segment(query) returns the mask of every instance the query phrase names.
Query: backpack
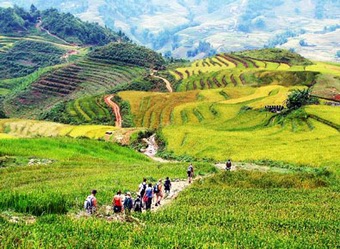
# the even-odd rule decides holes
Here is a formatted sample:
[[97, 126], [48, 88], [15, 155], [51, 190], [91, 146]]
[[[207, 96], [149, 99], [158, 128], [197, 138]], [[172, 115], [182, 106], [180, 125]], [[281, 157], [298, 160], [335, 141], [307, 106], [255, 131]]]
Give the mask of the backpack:
[[159, 191], [158, 184], [157, 184], [155, 185], [154, 185], [153, 189], [154, 193], [159, 193]]
[[188, 168], [187, 172], [193, 172], [193, 167], [190, 165]]
[[142, 207], [142, 204], [140, 199], [139, 198], [135, 200], [134, 209], [134, 211], [141, 211]]
[[84, 209], [87, 210], [91, 210], [93, 206], [93, 201], [92, 203], [93, 198], [92, 196], [88, 196], [84, 202]]
[[142, 187], [140, 191], [141, 196], [143, 196], [146, 190], [147, 186], [147, 184], [143, 182], [142, 185]]
[[130, 209], [128, 210], [132, 209], [133, 204], [132, 203], [132, 199], [130, 198], [126, 198], [124, 202], [124, 208], [126, 209]]

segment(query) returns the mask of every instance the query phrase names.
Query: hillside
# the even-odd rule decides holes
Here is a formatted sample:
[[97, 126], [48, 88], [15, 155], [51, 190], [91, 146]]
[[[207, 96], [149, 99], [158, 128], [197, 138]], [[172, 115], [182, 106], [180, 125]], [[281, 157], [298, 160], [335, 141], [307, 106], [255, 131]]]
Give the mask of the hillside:
[[[78, 99], [82, 97], [102, 95], [113, 91], [117, 88], [127, 89], [136, 82], [148, 82], [148, 78], [149, 66], [154, 63], [160, 65], [165, 62], [159, 59], [159, 55], [147, 49], [140, 48], [136, 45], [111, 44], [106, 47], [100, 48], [91, 52], [87, 55], [80, 56], [77, 60], [59, 66], [53, 67], [48, 70], [40, 72], [24, 89], [14, 92], [12, 96], [7, 96], [4, 102], [4, 108], [9, 117], [46, 117], [52, 114], [45, 114], [50, 110], [56, 114], [63, 104], [56, 104]], [[99, 51], [108, 48], [115, 48], [110, 51], [119, 51], [121, 57], [114, 57], [109, 54], [100, 54]], [[82, 109], [87, 108], [78, 104], [82, 102], [75, 101], [76, 111], [83, 113]], [[108, 111], [104, 111], [106, 123], [113, 119]], [[83, 114], [84, 117], [83, 122], [89, 121], [97, 122], [89, 118], [92, 114]], [[91, 107], [96, 114], [103, 106], [98, 105], [98, 109], [95, 108], [98, 102], [94, 101], [95, 106]], [[68, 120], [67, 122], [80, 123], [70, 118], [58, 119], [59, 121]], [[127, 56], [133, 52], [135, 56], [138, 49], [138, 57], [132, 58]], [[32, 76], [26, 76], [28, 80]], [[128, 62], [125, 58], [129, 58]], [[104, 104], [104, 109], [107, 108]]]
[[33, 6], [31, 6], [30, 13], [16, 6], [13, 8], [0, 8], [0, 34], [4, 35], [19, 36], [24, 36], [35, 35], [44, 36], [45, 33], [65, 44], [71, 43], [81, 45], [104, 45], [114, 41], [123, 40], [128, 41], [128, 39], [123, 33], [117, 34], [106, 28], [104, 28], [94, 23], [85, 22], [76, 17], [71, 14], [60, 13], [57, 9], [49, 9], [40, 11]]
[[[0, 107], [8, 117], [35, 118], [77, 124], [85, 123], [106, 124], [114, 124], [114, 118], [109, 108], [103, 101], [103, 95], [118, 91], [122, 89], [141, 89], [145, 90], [162, 89], [158, 81], [149, 76], [150, 68], [165, 68], [165, 62], [161, 55], [149, 49], [130, 43], [128, 38], [121, 32], [117, 34], [108, 29], [92, 23], [84, 22], [70, 14], [63, 14], [54, 9], [39, 11], [32, 5], [29, 13], [19, 7], [11, 8], [0, 8], [1, 17], [0, 21], [2, 29], [0, 33], [0, 88], [1, 102]], [[60, 111], [67, 115], [59, 115]], [[128, 121], [123, 124], [130, 126]]]
[[340, 8], [339, 1], [312, 0], [304, 1], [282, 0], [251, 0], [247, 1], [239, 0], [211, 0], [205, 1], [179, 0], [171, 1], [171, 3], [159, 1], [124, 1], [108, 0], [84, 1], [80, 3], [75, 0], [58, 0], [51, 2], [39, 0], [24, 1], [20, 0], [7, 0], [6, 4], [15, 3], [28, 9], [32, 2], [42, 9], [53, 7], [75, 14], [83, 20], [94, 21], [107, 26], [115, 30], [122, 30], [133, 40], [165, 54], [180, 58], [187, 57], [197, 59], [210, 55], [216, 51], [219, 53], [249, 49], [261, 48], [265, 46], [292, 49], [306, 57], [314, 60], [331, 61], [339, 60], [337, 53], [340, 49], [338, 42], [339, 32], [339, 18]]

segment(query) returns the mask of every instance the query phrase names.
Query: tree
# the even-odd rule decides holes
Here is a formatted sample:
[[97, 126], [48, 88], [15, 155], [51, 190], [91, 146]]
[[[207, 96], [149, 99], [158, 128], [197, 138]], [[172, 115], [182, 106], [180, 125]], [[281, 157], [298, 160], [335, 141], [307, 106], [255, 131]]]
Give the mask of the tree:
[[31, 3], [30, 9], [30, 13], [34, 14], [37, 10], [37, 8], [32, 4]]
[[319, 100], [315, 97], [311, 96], [311, 90], [309, 89], [305, 89], [301, 90], [297, 89], [298, 90], [294, 90], [291, 94], [290, 93], [287, 100], [286, 101], [287, 108], [290, 110], [295, 110], [305, 105], [312, 104], [318, 104], [319, 102]]

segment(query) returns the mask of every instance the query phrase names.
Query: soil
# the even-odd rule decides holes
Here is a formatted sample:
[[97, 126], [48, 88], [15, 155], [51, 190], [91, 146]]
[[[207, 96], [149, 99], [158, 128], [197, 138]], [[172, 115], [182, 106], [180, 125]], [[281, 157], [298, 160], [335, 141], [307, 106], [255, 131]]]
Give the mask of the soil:
[[109, 96], [105, 96], [104, 99], [105, 103], [110, 107], [111, 107], [115, 115], [116, 120], [115, 125], [116, 127], [121, 128], [122, 126], [122, 118], [120, 113], [120, 109], [118, 105], [114, 102], [113, 103], [112, 98], [115, 96], [113, 95], [107, 95]]

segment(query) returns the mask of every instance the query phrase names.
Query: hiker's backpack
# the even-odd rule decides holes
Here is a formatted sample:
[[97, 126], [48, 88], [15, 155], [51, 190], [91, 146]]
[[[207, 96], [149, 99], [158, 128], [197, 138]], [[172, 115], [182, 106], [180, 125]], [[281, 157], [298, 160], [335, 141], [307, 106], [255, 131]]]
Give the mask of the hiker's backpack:
[[187, 171], [189, 172], [193, 172], [193, 167], [191, 165], [189, 166]]
[[135, 200], [134, 209], [134, 211], [140, 212], [142, 209], [142, 203], [140, 199], [136, 199], [138, 200]]
[[142, 187], [140, 193], [142, 195], [144, 195], [145, 192], [147, 187], [147, 184], [143, 182], [142, 185]]
[[92, 196], [88, 196], [84, 202], [84, 209], [87, 210], [91, 210], [93, 206], [93, 198]]
[[124, 208], [126, 209], [130, 209], [128, 210], [132, 209], [132, 205], [133, 207], [132, 203], [132, 199], [130, 198], [126, 198], [124, 202]]
[[158, 184], [157, 184], [155, 185], [154, 185], [153, 189], [154, 193], [159, 193], [159, 191]]

